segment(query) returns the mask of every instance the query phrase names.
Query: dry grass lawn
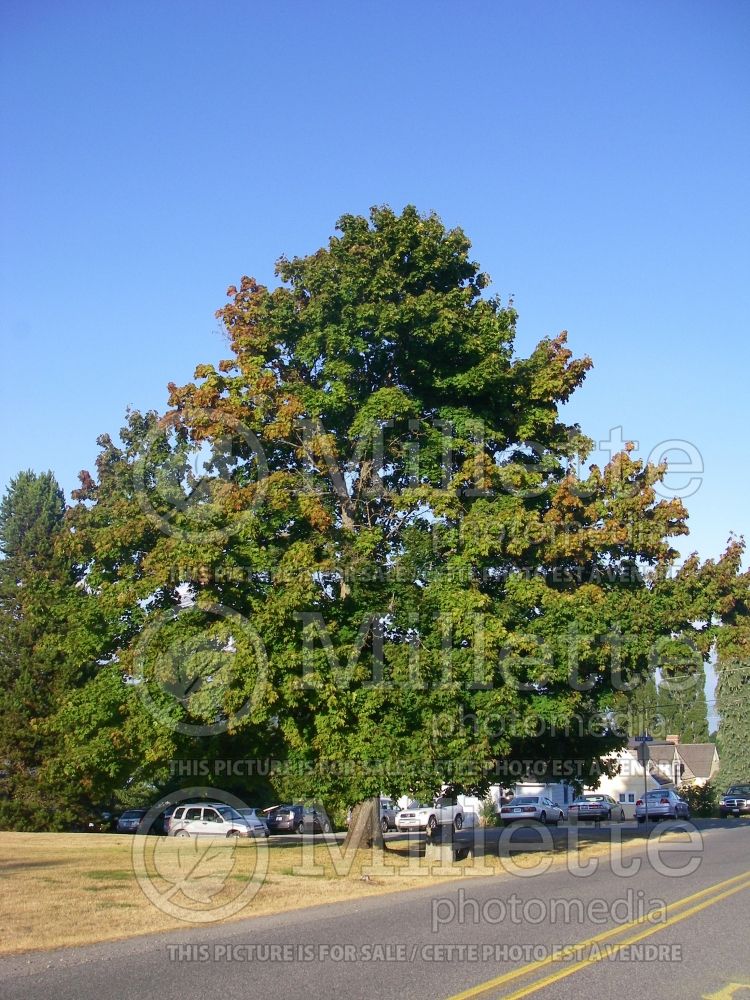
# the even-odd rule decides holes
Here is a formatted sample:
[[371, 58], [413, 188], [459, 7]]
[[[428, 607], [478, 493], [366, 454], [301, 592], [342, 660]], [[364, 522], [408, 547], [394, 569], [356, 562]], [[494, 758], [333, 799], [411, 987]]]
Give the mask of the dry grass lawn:
[[[341, 844], [308, 841], [290, 846], [242, 841], [237, 844], [100, 834], [0, 833], [0, 871], [4, 890], [0, 894], [0, 953], [12, 953], [97, 942], [146, 933], [274, 913], [297, 908], [414, 888], [460, 876], [503, 874], [514, 864], [523, 867], [563, 863], [565, 851], [513, 855], [513, 860], [493, 856], [469, 858], [445, 868], [408, 851], [406, 840], [389, 842], [387, 853], [361, 851], [346, 857]], [[602, 843], [581, 847], [585, 854], [603, 853], [608, 847]]]

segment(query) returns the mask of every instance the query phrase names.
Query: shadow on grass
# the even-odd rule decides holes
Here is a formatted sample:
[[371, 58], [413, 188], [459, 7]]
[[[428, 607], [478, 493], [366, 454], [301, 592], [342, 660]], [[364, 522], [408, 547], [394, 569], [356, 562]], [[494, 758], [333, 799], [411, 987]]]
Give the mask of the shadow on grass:
[[[509, 856], [539, 852], [550, 852], [561, 855], [599, 845], [619, 845], [643, 840], [659, 827], [659, 823], [640, 824], [630, 823], [595, 823], [556, 827], [550, 827], [531, 820], [531, 822], [508, 824], [501, 827], [480, 827], [454, 832], [451, 837], [450, 831], [435, 839], [435, 844], [452, 845], [457, 858], [491, 856]], [[407, 835], [399, 841], [386, 842], [386, 850], [405, 858], [425, 855], [427, 839], [424, 835]], [[690, 822], [685, 822], [685, 829], [690, 829]]]

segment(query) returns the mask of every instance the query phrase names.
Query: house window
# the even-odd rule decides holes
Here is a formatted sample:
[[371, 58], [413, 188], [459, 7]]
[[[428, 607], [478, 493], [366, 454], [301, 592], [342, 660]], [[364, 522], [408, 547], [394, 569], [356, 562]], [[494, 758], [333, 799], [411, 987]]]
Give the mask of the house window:
[[635, 801], [635, 794], [633, 793], [628, 793], [628, 803], [634, 803]]
[[619, 796], [619, 802], [621, 803], [625, 803], [626, 801], [626, 797], [625, 793], [620, 793]]

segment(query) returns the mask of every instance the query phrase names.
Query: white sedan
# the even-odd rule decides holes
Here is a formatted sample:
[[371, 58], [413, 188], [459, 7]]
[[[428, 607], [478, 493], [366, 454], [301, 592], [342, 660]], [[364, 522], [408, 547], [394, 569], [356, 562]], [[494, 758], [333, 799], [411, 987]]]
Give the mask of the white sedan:
[[564, 811], [549, 798], [539, 795], [526, 795], [522, 796], [516, 796], [508, 803], [501, 806], [500, 815], [503, 822], [508, 822], [524, 820], [536, 820], [542, 823], [548, 823], [555, 825], [565, 818]]

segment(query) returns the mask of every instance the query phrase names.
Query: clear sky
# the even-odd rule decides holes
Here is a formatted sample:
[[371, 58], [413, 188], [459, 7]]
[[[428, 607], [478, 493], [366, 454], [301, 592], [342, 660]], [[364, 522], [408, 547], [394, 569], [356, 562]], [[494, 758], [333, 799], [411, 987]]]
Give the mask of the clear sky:
[[97, 434], [119, 430], [126, 407], [165, 409], [167, 381], [186, 382], [198, 362], [216, 361], [227, 354], [214, 314], [228, 286], [246, 273], [271, 283], [276, 257], [312, 251], [326, 242], [339, 215], [383, 203], [437, 211], [448, 225], [462, 225], [498, 294], [515, 297], [522, 353], [543, 336], [567, 329], [574, 352], [591, 354], [596, 366], [567, 412], [596, 441], [635, 440], [643, 458], [675, 440], [669, 457], [704, 469], [670, 478], [674, 492], [688, 485], [692, 535], [681, 550], [717, 557], [732, 530], [750, 537], [748, 416], [750, 256], [750, 4], [743, 0], [481, 0], [471, 5], [442, 2], [319, 2], [4, 0], [0, 13], [2, 104], [0, 318], [2, 361], [0, 488], [21, 468], [52, 469], [68, 492], [95, 459]]

